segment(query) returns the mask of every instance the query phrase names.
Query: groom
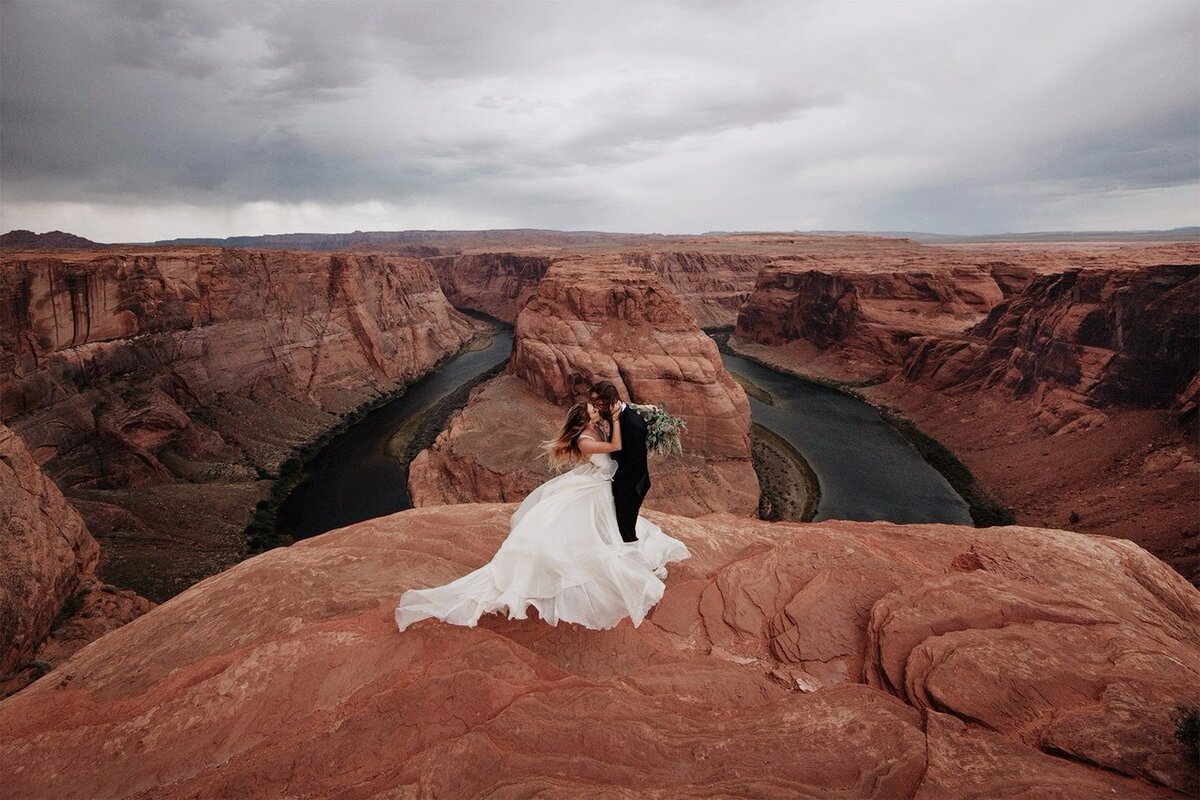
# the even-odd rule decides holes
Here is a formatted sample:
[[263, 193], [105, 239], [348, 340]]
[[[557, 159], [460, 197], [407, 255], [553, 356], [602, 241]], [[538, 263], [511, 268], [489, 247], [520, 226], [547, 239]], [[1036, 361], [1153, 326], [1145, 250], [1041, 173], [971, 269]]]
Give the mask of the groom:
[[604, 418], [609, 418], [612, 410], [618, 411], [622, 442], [622, 449], [611, 454], [618, 467], [612, 482], [617, 521], [622, 539], [626, 542], [637, 541], [635, 528], [639, 510], [651, 486], [647, 462], [647, 424], [633, 405], [622, 402], [616, 387], [609, 381], [599, 381], [590, 387], [589, 398]]

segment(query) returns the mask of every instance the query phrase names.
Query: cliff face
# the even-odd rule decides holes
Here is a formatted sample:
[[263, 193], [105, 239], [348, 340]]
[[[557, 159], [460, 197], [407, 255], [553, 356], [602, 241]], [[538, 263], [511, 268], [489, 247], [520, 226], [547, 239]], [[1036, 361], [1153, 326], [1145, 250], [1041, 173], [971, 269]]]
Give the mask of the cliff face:
[[[772, 261], [768, 255], [746, 253], [665, 251], [661, 252], [631, 252], [620, 254], [619, 258], [629, 264], [654, 271], [683, 302], [701, 327], [724, 327], [734, 325], [739, 307], [752, 292], [759, 269]], [[554, 262], [589, 257], [567, 251], [550, 256], [525, 253], [485, 252], [427, 259], [438, 275], [444, 293], [454, 306], [481, 311], [512, 324]], [[615, 252], [601, 258], [617, 258]]]
[[439, 279], [443, 293], [454, 306], [476, 310], [511, 323], [531, 296], [552, 262], [550, 257], [509, 253], [480, 253], [482, 254], [450, 256], [428, 259]]
[[67, 600], [95, 568], [99, 549], [80, 517], [51, 482], [40, 471], [20, 439], [7, 428], [0, 425], [0, 494], [4, 499], [0, 521], [5, 534], [0, 539], [0, 648], [0, 674], [7, 673], [19, 662], [29, 658], [50, 628], [52, 621]]
[[366, 395], [366, 388], [417, 375], [461, 341], [471, 325], [449, 307], [431, 270], [419, 260], [350, 255], [326, 255], [225, 250], [103, 256], [88, 260], [6, 259], [0, 286], [4, 302], [0, 319], [1, 368], [6, 376], [0, 408], [6, 419], [37, 411], [88, 384], [90, 375], [123, 376], [165, 367], [180, 377], [198, 400], [207, 400], [220, 393], [244, 393], [253, 383], [330, 408]]
[[149, 610], [151, 604], [130, 592], [122, 592], [99, 584], [94, 575], [100, 549], [77, 513], [54, 484], [39, 469], [19, 436], [0, 424], [0, 529], [4, 530], [0, 540], [0, 697], [25, 685], [38, 674], [35, 667], [25, 667], [31, 660], [54, 664], [100, 634]]
[[[930, 314], [916, 321], [903, 314], [892, 327], [864, 289], [862, 276], [768, 268], [741, 316], [734, 348], [790, 371], [843, 381], [867, 381], [861, 392], [872, 402], [893, 407], [946, 445], [1025, 522], [1112, 535], [1128, 535], [1191, 577], [1200, 581], [1200, 548], [1192, 499], [1200, 468], [1195, 438], [1199, 354], [1196, 300], [1200, 287], [1200, 247], [1191, 244], [1096, 251], [1005, 253], [1005, 264], [982, 264], [1000, 290], [961, 305], [972, 313], [953, 314], [954, 302], [938, 301]], [[889, 283], [893, 308], [905, 305], [908, 280], [897, 274]], [[1024, 284], [1012, 277], [1018, 269], [1028, 270]], [[968, 325], [974, 312], [987, 312]]]
[[[859, 380], [875, 380], [894, 372], [903, 360], [912, 337], [959, 331], [981, 320], [1004, 297], [1005, 289], [987, 268], [964, 267], [887, 272], [852, 268], [838, 271], [801, 262], [780, 261], [761, 271], [756, 288], [739, 313], [735, 335], [743, 340], [769, 346], [786, 346], [819, 368], [828, 366]], [[1001, 273], [1010, 288], [1015, 276], [1011, 267]]]
[[631, 253], [626, 256], [629, 263], [653, 270], [687, 306], [701, 327], [728, 327], [735, 323], [739, 309], [753, 290], [760, 270], [773, 260], [768, 256], [756, 254], [687, 252], [663, 252], [659, 253]]
[[1152, 267], [1139, 271], [1088, 269], [1037, 277], [1018, 295], [996, 306], [985, 320], [957, 337], [928, 337], [916, 341], [904, 372], [906, 379], [949, 392], [974, 391], [1001, 388], [1017, 396], [1041, 394], [1049, 418], [1054, 415], [1050, 396], [1056, 395], [1075, 410], [1050, 427], [1051, 434], [1084, 415], [1112, 405], [1151, 408], [1181, 407], [1200, 370], [1200, 265]]
[[[509, 499], [530, 489], [549, 475], [537, 463], [538, 443], [560, 426], [571, 397], [570, 379], [581, 374], [589, 381], [612, 380], [623, 396], [638, 402], [665, 403], [671, 412], [686, 419], [688, 428], [682, 438], [685, 456], [660, 460], [652, 466], [654, 484], [647, 505], [687, 513], [718, 511], [752, 513], [758, 506], [758, 485], [750, 458], [748, 402], [743, 391], [724, 370], [715, 344], [701, 332], [686, 308], [653, 272], [612, 258], [581, 257], [555, 262], [518, 317], [509, 372], [519, 380], [500, 383], [489, 391], [476, 390], [468, 406], [409, 471], [413, 504]], [[491, 427], [512, 416], [518, 421], [509, 435], [470, 435], [476, 431], [491, 432]]]
[[[651, 513], [652, 520], [688, 545], [693, 558], [671, 566], [664, 598], [638, 629], [626, 621], [608, 632], [486, 615], [475, 629], [425, 621], [397, 634], [391, 613], [403, 590], [445, 583], [488, 561], [506, 534], [513, 504], [425, 508], [372, 520], [245, 561], [104, 638], [0, 708], [0, 781], [18, 797], [334, 796], [583, 794], [598, 791], [693, 796], [998, 797], [1024, 795], [1167, 797], [1193, 786], [1197, 776], [1173, 738], [1172, 707], [1193, 700], [1200, 657], [1200, 595], [1167, 567], [1127, 541], [1048, 530], [836, 522], [801, 525], [717, 516], [693, 519]], [[111, 751], [139, 754], [112, 762]]]
[[334, 422], [337, 415], [424, 372], [471, 337], [474, 325], [448, 305], [430, 268], [419, 259], [194, 249], [66, 258], [15, 255], [5, 260], [0, 278], [0, 411], [50, 476], [67, 492], [105, 545], [100, 571], [106, 578], [160, 599], [238, 560], [245, 551], [240, 532], [273, 474], [292, 449]]

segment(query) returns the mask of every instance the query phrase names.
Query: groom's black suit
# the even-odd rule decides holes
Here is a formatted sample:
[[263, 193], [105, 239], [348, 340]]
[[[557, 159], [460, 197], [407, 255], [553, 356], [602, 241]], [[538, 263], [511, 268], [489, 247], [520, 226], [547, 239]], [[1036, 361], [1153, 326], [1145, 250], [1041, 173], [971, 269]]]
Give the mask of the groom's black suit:
[[627, 542], [637, 541], [635, 527], [638, 514], [643, 501], [651, 486], [647, 462], [647, 425], [639, 413], [627, 404], [618, 417], [622, 440], [622, 449], [611, 454], [618, 467], [612, 482], [612, 487], [618, 524], [622, 539]]

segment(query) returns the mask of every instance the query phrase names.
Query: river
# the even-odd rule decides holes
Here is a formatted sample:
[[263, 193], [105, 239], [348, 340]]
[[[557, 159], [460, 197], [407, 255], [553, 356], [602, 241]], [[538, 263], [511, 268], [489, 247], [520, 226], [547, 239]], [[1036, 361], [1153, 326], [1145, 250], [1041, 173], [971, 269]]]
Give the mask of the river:
[[393, 513], [411, 507], [407, 485], [408, 465], [388, 453], [389, 442], [402, 427], [424, 417], [446, 396], [507, 360], [512, 348], [512, 330], [506, 326], [496, 325], [492, 340], [485, 348], [461, 353], [434, 372], [412, 384], [404, 394], [372, 411], [321, 450], [307, 465], [305, 477], [287, 497], [278, 511], [279, 528], [298, 540], [360, 521]]
[[[972, 525], [967, 504], [937, 471], [867, 403], [827, 387], [774, 371], [740, 356], [723, 353], [724, 365], [770, 395], [773, 405], [750, 397], [753, 420], [788, 441], [809, 463], [821, 486], [815, 519], [884, 520], [903, 523], [933, 522]], [[435, 408], [446, 414], [445, 398], [507, 360], [512, 346], [512, 329], [498, 324], [492, 340], [484, 349], [464, 352], [413, 385], [403, 395], [374, 410], [319, 452], [306, 467], [305, 476], [283, 503], [278, 514], [280, 529], [299, 539], [408, 508], [411, 504], [407, 488], [408, 464], [388, 453], [389, 442], [401, 428], [413, 427]]]
[[831, 388], [778, 372], [741, 356], [722, 352], [725, 369], [743, 377], [770, 395], [773, 405], [750, 396], [752, 419], [788, 441], [806, 460], [820, 483], [820, 498], [814, 519], [883, 520], [901, 523], [938, 522], [972, 526], [968, 505], [941, 475], [921, 457], [920, 453], [866, 402]]

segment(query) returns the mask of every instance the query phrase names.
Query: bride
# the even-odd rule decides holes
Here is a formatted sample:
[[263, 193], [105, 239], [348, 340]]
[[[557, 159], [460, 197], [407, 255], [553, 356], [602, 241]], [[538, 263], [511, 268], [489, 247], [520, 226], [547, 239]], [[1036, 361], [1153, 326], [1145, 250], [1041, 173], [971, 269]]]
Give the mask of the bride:
[[536, 608], [541, 619], [554, 626], [561, 620], [594, 629], [612, 628], [628, 615], [636, 627], [664, 594], [665, 564], [690, 557], [686, 546], [643, 517], [636, 518], [637, 541], [623, 542], [618, 528], [611, 483], [618, 466], [609, 454], [621, 449], [620, 426], [614, 417], [607, 421], [614, 433], [610, 444], [600, 430], [601, 414], [589, 403], [572, 405], [559, 437], [545, 444], [554, 466], [579, 465], [532, 490], [511, 517], [510, 533], [488, 564], [443, 586], [404, 591], [394, 616], [400, 630], [431, 616], [456, 625], [475, 626], [483, 613], [506, 611], [509, 619], [525, 619], [528, 605]]

